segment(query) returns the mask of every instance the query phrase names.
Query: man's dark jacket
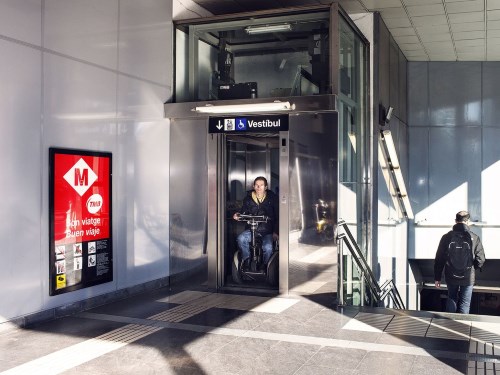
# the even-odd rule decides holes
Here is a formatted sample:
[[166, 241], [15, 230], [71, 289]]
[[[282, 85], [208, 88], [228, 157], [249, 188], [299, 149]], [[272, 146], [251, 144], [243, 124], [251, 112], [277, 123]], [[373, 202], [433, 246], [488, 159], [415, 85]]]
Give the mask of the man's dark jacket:
[[[241, 214], [254, 215], [264, 215], [270, 218], [266, 223], [260, 223], [257, 229], [258, 232], [263, 235], [275, 233], [279, 235], [279, 208], [277, 195], [267, 189], [266, 196], [263, 202], [259, 204], [252, 199], [252, 191], [248, 191], [247, 196], [244, 198], [241, 210]], [[249, 229], [249, 225], [247, 225], [247, 229]]]
[[[481, 268], [485, 261], [485, 256], [483, 246], [479, 237], [475, 233], [471, 232], [468, 226], [463, 223], [458, 223], [453, 226], [453, 230], [442, 236], [436, 254], [434, 266], [434, 275], [435, 281], [441, 281], [442, 272], [444, 267], [446, 284], [467, 286], [468, 285], [474, 285], [475, 279], [475, 269]], [[446, 268], [448, 246], [454, 231], [461, 232], [465, 232], [469, 234], [472, 241], [472, 248], [474, 259], [474, 266], [471, 270], [469, 277], [461, 280], [456, 280]]]

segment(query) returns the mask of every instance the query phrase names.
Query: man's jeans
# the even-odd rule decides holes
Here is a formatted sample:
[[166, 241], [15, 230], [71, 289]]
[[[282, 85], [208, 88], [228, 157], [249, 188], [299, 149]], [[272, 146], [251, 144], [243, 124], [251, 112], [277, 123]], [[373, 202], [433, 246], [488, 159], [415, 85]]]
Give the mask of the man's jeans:
[[448, 292], [448, 298], [446, 310], [448, 312], [454, 312], [467, 314], [469, 313], [472, 295], [473, 289], [473, 285], [465, 286], [453, 285], [447, 284]]
[[[250, 257], [250, 253], [251, 231], [249, 230], [244, 230], [237, 238], [237, 242], [242, 252], [242, 258], [241, 256], [242, 261]], [[268, 234], [263, 236], [262, 235], [263, 245], [262, 243], [263, 251], [263, 263], [267, 264], [272, 254], [273, 250], [273, 234]]]

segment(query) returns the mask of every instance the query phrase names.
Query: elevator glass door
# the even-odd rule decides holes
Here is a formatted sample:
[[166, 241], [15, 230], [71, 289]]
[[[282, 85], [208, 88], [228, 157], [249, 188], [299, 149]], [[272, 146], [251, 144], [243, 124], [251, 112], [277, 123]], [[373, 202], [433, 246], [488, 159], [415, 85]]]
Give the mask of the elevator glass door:
[[244, 280], [238, 283], [234, 279], [232, 266], [234, 255], [238, 248], [236, 240], [238, 235], [245, 230], [245, 222], [233, 220], [234, 213], [240, 212], [244, 198], [253, 188], [255, 178], [263, 176], [268, 182], [268, 190], [278, 195], [279, 189], [279, 133], [250, 133], [243, 135], [226, 135], [224, 148], [225, 156], [225, 177], [226, 182], [224, 211], [225, 221], [225, 237], [221, 268], [223, 285], [231, 287], [277, 289], [277, 285], [270, 285], [265, 278], [258, 278], [254, 280]]

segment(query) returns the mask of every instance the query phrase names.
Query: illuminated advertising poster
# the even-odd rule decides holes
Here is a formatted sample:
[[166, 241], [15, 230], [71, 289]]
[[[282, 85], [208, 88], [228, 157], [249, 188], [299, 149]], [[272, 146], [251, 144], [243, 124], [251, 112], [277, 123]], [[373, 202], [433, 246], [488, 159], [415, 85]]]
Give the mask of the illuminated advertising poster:
[[49, 203], [50, 215], [49, 226], [50, 236], [50, 295], [55, 295], [111, 281], [113, 277], [112, 271], [111, 202], [111, 153], [50, 148], [50, 169], [49, 173], [50, 193]]

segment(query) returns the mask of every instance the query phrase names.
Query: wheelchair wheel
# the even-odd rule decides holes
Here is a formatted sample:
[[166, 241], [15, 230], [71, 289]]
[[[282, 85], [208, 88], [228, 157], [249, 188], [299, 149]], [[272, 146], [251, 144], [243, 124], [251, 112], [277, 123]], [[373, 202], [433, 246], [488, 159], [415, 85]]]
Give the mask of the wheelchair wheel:
[[232, 264], [232, 277], [233, 281], [237, 284], [242, 284], [243, 282], [240, 271], [240, 251], [236, 251], [234, 254]]

